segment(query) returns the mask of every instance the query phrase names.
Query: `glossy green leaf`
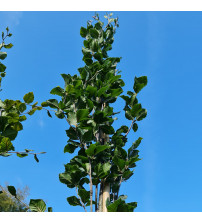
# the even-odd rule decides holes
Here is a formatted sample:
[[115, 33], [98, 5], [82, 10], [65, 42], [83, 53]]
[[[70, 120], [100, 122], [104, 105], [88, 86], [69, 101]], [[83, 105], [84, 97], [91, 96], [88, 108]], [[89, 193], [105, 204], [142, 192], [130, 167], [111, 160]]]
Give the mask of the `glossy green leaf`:
[[77, 147], [78, 146], [76, 146], [72, 144], [67, 144], [64, 148], [64, 153], [68, 152], [69, 153], [73, 153]]
[[81, 37], [85, 38], [87, 34], [87, 29], [83, 27], [81, 27], [80, 32]]
[[4, 45], [4, 48], [9, 49], [13, 47], [13, 45], [14, 44], [10, 43], [6, 45]]
[[64, 90], [60, 87], [58, 86], [54, 88], [50, 91], [50, 94], [61, 96], [65, 95], [64, 94]]
[[133, 106], [131, 110], [131, 115], [134, 117], [136, 117], [142, 109], [141, 104], [137, 104], [133, 105]]
[[4, 72], [6, 70], [6, 66], [0, 62], [0, 72]]
[[91, 144], [85, 151], [88, 156], [93, 156], [95, 152], [96, 146], [96, 144]]
[[142, 76], [138, 78], [136, 76], [135, 78], [135, 82], [133, 88], [136, 93], [139, 93], [143, 87], [144, 88], [147, 84], [147, 76]]
[[79, 122], [87, 118], [89, 113], [88, 109], [79, 109], [77, 112], [76, 116], [78, 121]]
[[70, 205], [75, 206], [79, 206], [77, 205], [82, 206], [82, 204], [81, 204], [79, 199], [75, 196], [70, 196], [72, 197], [68, 197], [67, 200]]
[[27, 102], [28, 104], [33, 102], [34, 100], [34, 96], [33, 92], [28, 92], [30, 93], [25, 94], [23, 98], [26, 104]]
[[41, 199], [31, 199], [29, 205], [29, 209], [30, 207], [31, 212], [45, 212], [46, 208], [46, 206], [45, 202]]
[[134, 132], [136, 132], [138, 130], [138, 126], [137, 123], [134, 123], [132, 127]]
[[79, 188], [78, 193], [83, 203], [86, 204], [90, 199], [90, 191], [86, 191], [85, 189], [80, 189]]
[[92, 38], [98, 38], [99, 36], [99, 32], [94, 28], [90, 28], [92, 29], [89, 29], [90, 34]]
[[0, 52], [0, 59], [3, 60], [7, 57], [7, 53], [5, 52]]

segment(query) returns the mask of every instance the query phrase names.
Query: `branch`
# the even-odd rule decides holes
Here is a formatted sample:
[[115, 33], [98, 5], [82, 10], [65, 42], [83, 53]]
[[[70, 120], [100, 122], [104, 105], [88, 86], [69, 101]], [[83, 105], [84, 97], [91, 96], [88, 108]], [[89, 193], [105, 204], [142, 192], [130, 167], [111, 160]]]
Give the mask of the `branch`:
[[96, 185], [95, 194], [95, 211], [96, 213], [98, 208], [97, 205], [97, 199], [98, 189], [98, 185]]
[[80, 197], [78, 193], [78, 190], [76, 186], [76, 192], [79, 199], [81, 203], [83, 208], [84, 208], [85, 212], [87, 212], [87, 211], [83, 202]]
[[[93, 189], [92, 178], [92, 174], [91, 169], [92, 171], [91, 162], [90, 158], [88, 158], [89, 160], [89, 171], [88, 175], [89, 173], [90, 183], [89, 181], [90, 189], [90, 202], [91, 212], [93, 212], [93, 208], [92, 205], [93, 207], [93, 203], [92, 200], [93, 202], [92, 196], [93, 198]], [[84, 143], [84, 147], [86, 151], [87, 148], [86, 143]]]
[[30, 209], [29, 206], [22, 201], [21, 202], [21, 198], [20, 200], [16, 195], [16, 197], [11, 194], [9, 194], [11, 193], [5, 190], [4, 189], [1, 185], [0, 185], [1, 190], [6, 194], [12, 196], [10, 197], [14, 197], [16, 199], [28, 209]]
[[93, 187], [92, 189], [93, 186], [92, 181], [91, 166], [91, 161], [89, 157], [89, 170], [90, 184], [89, 182], [90, 186], [90, 202], [91, 212], [93, 212], [93, 206], [92, 208], [93, 204], [92, 202], [93, 198], [92, 200], [93, 194]]
[[133, 125], [136, 120], [134, 119], [133, 119], [128, 131], [125, 135], [125, 137], [128, 135]]

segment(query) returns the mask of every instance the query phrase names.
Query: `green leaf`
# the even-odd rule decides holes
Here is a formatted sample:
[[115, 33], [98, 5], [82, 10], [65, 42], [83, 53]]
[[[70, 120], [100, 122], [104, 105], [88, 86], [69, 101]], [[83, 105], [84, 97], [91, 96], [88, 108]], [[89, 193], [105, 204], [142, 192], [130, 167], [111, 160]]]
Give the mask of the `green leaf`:
[[146, 109], [142, 109], [137, 116], [137, 121], [143, 120], [147, 115], [147, 110]]
[[82, 206], [82, 204], [81, 204], [79, 199], [75, 196], [70, 196], [72, 197], [68, 197], [67, 200], [70, 205], [75, 206], [79, 206], [77, 205]]
[[93, 156], [94, 155], [95, 147], [96, 149], [96, 144], [92, 144], [89, 146], [90, 147], [85, 150], [85, 151], [88, 156]]
[[111, 147], [107, 146], [108, 145], [98, 145], [97, 147], [96, 145], [95, 155], [96, 155], [101, 152]]
[[0, 72], [4, 72], [6, 70], [6, 66], [0, 62]]
[[53, 211], [52, 207], [48, 207], [48, 212], [53, 212]]
[[118, 206], [123, 202], [121, 201], [123, 200], [119, 199], [117, 200], [113, 203], [108, 206], [107, 207], [107, 211], [110, 212], [117, 212], [117, 210]]
[[138, 129], [138, 127], [137, 123], [134, 123], [132, 129], [133, 127], [133, 129], [135, 133]]
[[7, 186], [8, 190], [11, 195], [16, 197], [16, 190], [14, 186]]
[[62, 88], [58, 86], [54, 88], [50, 91], [50, 94], [61, 96], [65, 95], [64, 94], [64, 89], [62, 89]]
[[7, 53], [5, 52], [0, 52], [0, 59], [3, 60], [7, 57]]
[[90, 191], [86, 191], [85, 189], [79, 189], [78, 192], [79, 196], [80, 196], [83, 203], [86, 204], [90, 199]]
[[69, 153], [73, 153], [77, 147], [78, 146], [76, 146], [72, 144], [67, 144], [64, 149], [64, 153], [68, 152]]
[[8, 129], [6, 129], [2, 134], [2, 136], [8, 137], [11, 141], [15, 139], [17, 136], [18, 132], [17, 131], [10, 128]]
[[86, 89], [87, 93], [88, 91], [89, 96], [95, 96], [96, 92], [97, 92], [97, 88], [92, 86], [88, 85]]
[[81, 37], [85, 38], [87, 34], [87, 29], [83, 27], [81, 27], [80, 32]]
[[77, 124], [77, 120], [76, 113], [74, 112], [70, 112], [69, 111], [67, 120], [69, 121], [70, 125], [72, 125], [76, 126]]
[[7, 49], [9, 49], [13, 47], [13, 44], [11, 43], [8, 44], [3, 46]]
[[135, 149], [140, 145], [141, 141], [143, 138], [141, 137], [139, 137], [132, 145], [128, 150], [128, 156], [130, 157], [134, 149]]
[[19, 107], [19, 110], [22, 114], [26, 109], [27, 108], [25, 103], [21, 103]]
[[29, 205], [30, 210], [33, 212], [45, 212], [46, 208], [46, 206], [45, 202], [41, 199], [31, 199]]
[[12, 126], [14, 130], [19, 131], [23, 129], [23, 127], [21, 123], [19, 122], [16, 123]]
[[47, 112], [48, 116], [52, 118], [52, 116], [50, 112], [48, 110]]
[[39, 162], [39, 160], [36, 154], [34, 154], [34, 159], [37, 161], [35, 162]]
[[131, 110], [131, 115], [134, 117], [136, 117], [138, 114], [142, 109], [141, 104], [137, 104], [133, 105], [133, 106]]
[[89, 30], [89, 32], [92, 38], [98, 38], [99, 37], [99, 33], [96, 29], [92, 28]]
[[10, 139], [6, 137], [3, 137], [3, 138], [0, 143], [0, 152], [6, 152], [10, 150], [14, 150], [14, 148], [12, 144]]
[[77, 134], [77, 132], [73, 129], [75, 128], [71, 127], [67, 130], [66, 129], [66, 133], [69, 138], [73, 140], [77, 140], [78, 139]]
[[26, 153], [17, 153], [17, 156], [21, 158], [28, 156], [28, 154]]
[[121, 171], [124, 167], [125, 169], [125, 164], [126, 164], [125, 160], [121, 159], [117, 157], [114, 157], [113, 160], [114, 164], [116, 164], [119, 168]]
[[77, 112], [76, 116], [78, 121], [79, 122], [88, 117], [89, 112], [88, 109], [79, 109]]
[[135, 78], [135, 82], [133, 88], [136, 93], [139, 93], [143, 87], [144, 88], [147, 84], [147, 76], [142, 76], [138, 78], [136, 76]]
[[33, 102], [34, 100], [34, 96], [33, 92], [28, 92], [30, 93], [25, 94], [23, 98], [26, 104], [27, 102], [28, 104]]
[[133, 116], [131, 115], [131, 111], [127, 110], [125, 113], [125, 117], [129, 120], [133, 120]]
[[103, 168], [104, 173], [108, 173], [110, 171], [111, 165], [109, 162], [108, 163], [104, 163], [103, 167], [102, 165], [102, 170]]

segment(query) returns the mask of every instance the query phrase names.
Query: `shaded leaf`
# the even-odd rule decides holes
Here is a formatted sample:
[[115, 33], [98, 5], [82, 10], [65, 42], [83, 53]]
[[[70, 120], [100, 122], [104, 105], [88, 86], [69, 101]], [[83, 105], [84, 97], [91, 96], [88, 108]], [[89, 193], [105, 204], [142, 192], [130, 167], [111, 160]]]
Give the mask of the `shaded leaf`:
[[16, 190], [14, 186], [7, 186], [7, 188], [9, 192], [11, 195], [16, 197]]
[[45, 212], [46, 208], [46, 206], [45, 202], [41, 199], [31, 199], [29, 205], [31, 211], [34, 212]]

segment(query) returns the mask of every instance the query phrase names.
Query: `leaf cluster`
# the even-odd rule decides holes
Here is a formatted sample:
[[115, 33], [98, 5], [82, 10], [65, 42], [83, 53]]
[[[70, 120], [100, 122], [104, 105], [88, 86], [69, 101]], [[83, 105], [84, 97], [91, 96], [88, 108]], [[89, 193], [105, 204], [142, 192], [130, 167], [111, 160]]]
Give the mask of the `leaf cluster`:
[[[66, 198], [70, 205], [87, 207], [90, 203], [96, 204], [97, 199], [92, 202], [91, 191], [87, 190], [87, 183], [97, 188], [104, 183], [111, 183], [110, 196], [108, 211], [132, 211], [136, 207], [136, 203], [125, 203], [124, 197], [119, 197], [119, 191], [121, 183], [127, 180], [133, 175], [136, 162], [140, 160], [137, 148], [141, 142], [142, 138], [138, 138], [129, 149], [125, 149], [128, 134], [132, 128], [136, 132], [138, 128], [137, 122], [145, 118], [148, 112], [138, 103], [137, 95], [147, 84], [147, 76], [135, 77], [133, 88], [134, 92], [128, 91], [126, 95], [120, 95], [124, 92], [122, 88], [125, 84], [121, 77], [120, 72], [117, 68], [117, 64], [121, 61], [121, 57], [108, 57], [108, 51], [112, 50], [112, 45], [114, 41], [114, 35], [118, 26], [118, 18], [112, 18], [112, 14], [106, 15], [107, 25], [100, 21], [98, 14], [95, 14], [94, 21], [88, 21], [87, 27], [81, 27], [80, 34], [84, 39], [82, 49], [84, 66], [78, 69], [79, 75], [61, 74], [64, 81], [64, 88], [58, 86], [52, 89], [50, 93], [58, 96], [60, 100], [54, 99], [50, 99], [42, 103], [41, 106], [56, 109], [55, 115], [61, 119], [65, 119], [69, 125], [66, 134], [68, 139], [63, 153], [78, 153], [65, 166], [65, 171], [59, 175], [60, 181], [68, 187], [77, 189], [77, 196], [73, 196]], [[118, 129], [114, 131], [113, 124], [116, 119], [114, 115], [120, 112], [114, 112], [114, 108], [111, 106], [120, 96], [125, 102], [125, 117], [132, 122], [130, 127], [123, 125]], [[52, 116], [48, 111], [48, 116]]]

